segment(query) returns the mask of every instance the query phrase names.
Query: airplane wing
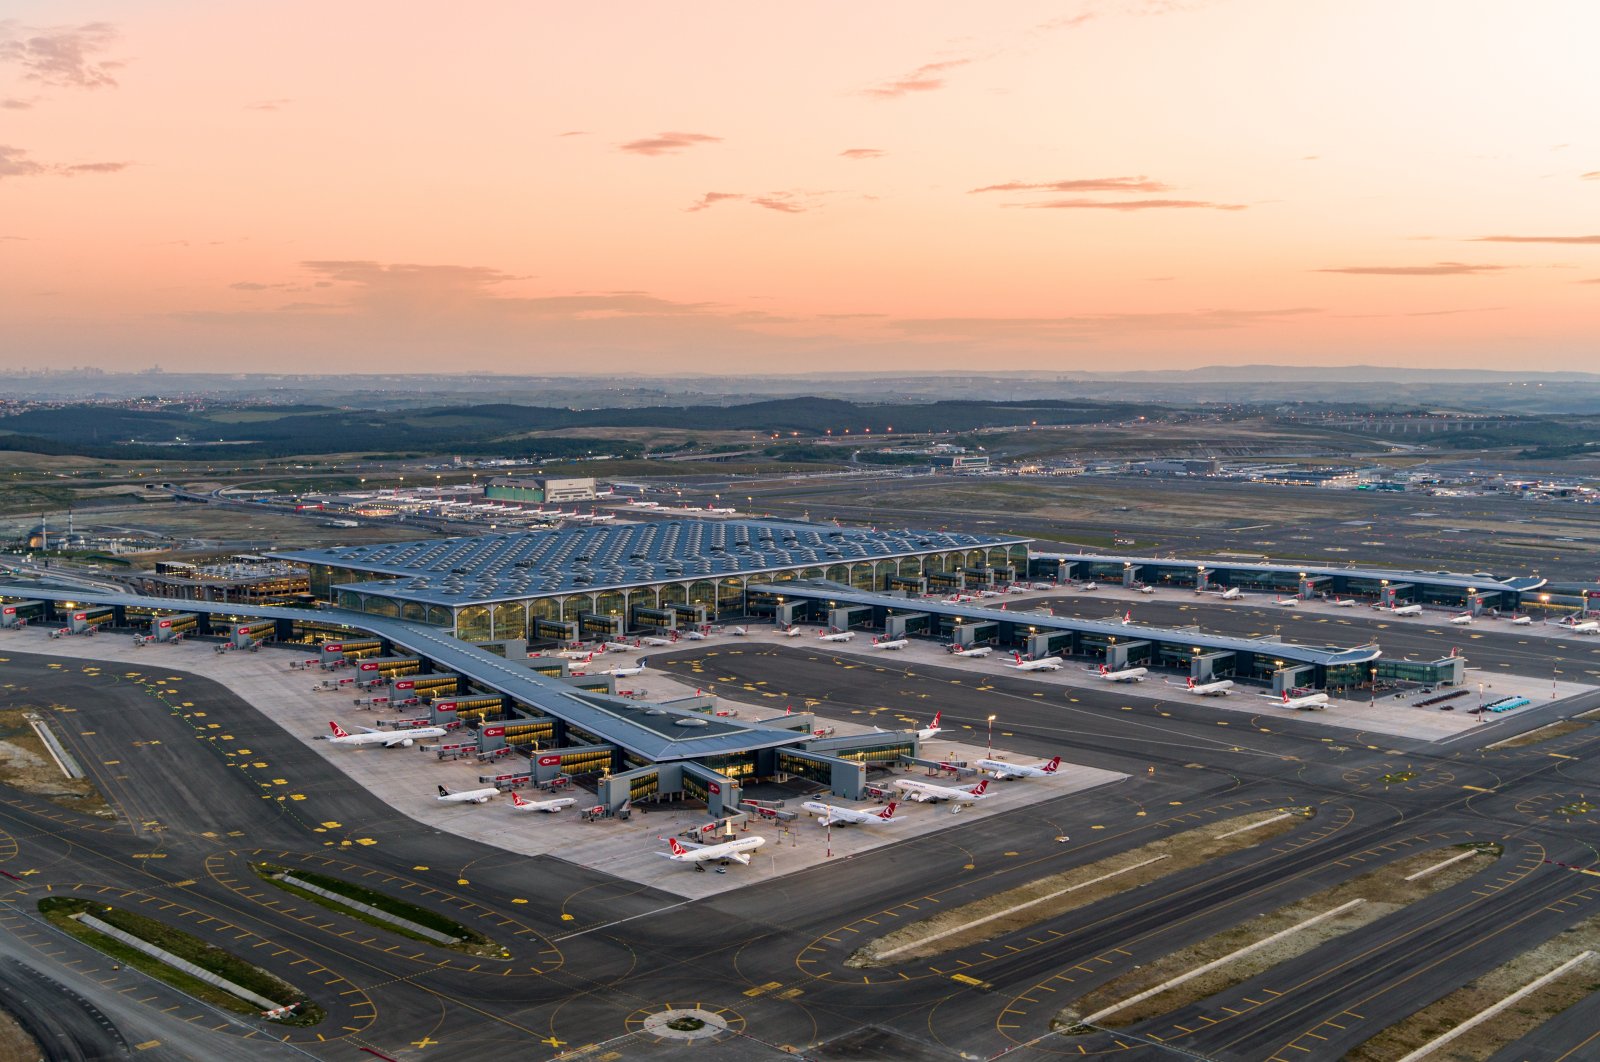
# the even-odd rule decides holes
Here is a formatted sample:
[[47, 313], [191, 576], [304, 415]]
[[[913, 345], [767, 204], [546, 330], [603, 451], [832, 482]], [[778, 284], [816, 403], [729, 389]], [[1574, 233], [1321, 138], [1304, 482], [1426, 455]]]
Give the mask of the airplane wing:
[[834, 810], [830, 810], [826, 815], [819, 817], [819, 825], [828, 826], [847, 821]]
[[750, 854], [743, 852], [729, 853], [727, 857], [744, 865], [749, 865], [750, 861]]

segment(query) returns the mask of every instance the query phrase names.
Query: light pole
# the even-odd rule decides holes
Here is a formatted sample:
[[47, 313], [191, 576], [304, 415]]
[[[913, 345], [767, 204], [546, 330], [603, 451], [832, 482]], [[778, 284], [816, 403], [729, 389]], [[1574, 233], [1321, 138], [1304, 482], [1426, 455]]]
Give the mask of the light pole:
[[1377, 668], [1373, 666], [1370, 670], [1370, 704], [1375, 707], [1376, 695]]
[[993, 754], [992, 741], [992, 727], [996, 717], [994, 714], [990, 714], [987, 718], [988, 739], [987, 746], [987, 758], [992, 758]]

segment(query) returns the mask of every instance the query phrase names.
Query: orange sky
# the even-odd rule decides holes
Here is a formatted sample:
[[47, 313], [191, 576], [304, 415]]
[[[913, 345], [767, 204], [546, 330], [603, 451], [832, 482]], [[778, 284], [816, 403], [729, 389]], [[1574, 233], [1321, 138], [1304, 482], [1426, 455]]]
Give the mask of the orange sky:
[[109, 369], [586, 372], [1140, 368], [1250, 362], [1596, 369], [1600, 319], [1600, 81], [1594, 75], [1600, 4], [1587, 0], [1090, 0], [1050, 3], [567, 4], [490, 0], [465, 4], [11, 0], [0, 36], [0, 367], [95, 365]]

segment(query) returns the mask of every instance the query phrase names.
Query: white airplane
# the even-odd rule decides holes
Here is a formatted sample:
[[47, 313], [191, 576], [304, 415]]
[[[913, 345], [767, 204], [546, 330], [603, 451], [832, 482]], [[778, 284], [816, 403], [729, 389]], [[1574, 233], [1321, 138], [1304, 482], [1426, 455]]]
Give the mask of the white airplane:
[[588, 517], [589, 521], [595, 523], [604, 523], [614, 521], [616, 517], [615, 513], [592, 513]]
[[940, 733], [941, 733], [943, 728], [939, 725], [942, 715], [942, 710], [936, 712], [929, 726], [925, 728], [919, 728], [914, 731], [920, 740], [930, 740]]
[[534, 801], [524, 800], [518, 792], [512, 791], [512, 806], [514, 810], [536, 812], [557, 813], [565, 808], [576, 804], [576, 799], [568, 797]]
[[1140, 667], [1128, 668], [1116, 671], [1110, 671], [1106, 665], [1100, 665], [1096, 676], [1105, 681], [1114, 682], [1141, 682], [1148, 673], [1148, 669]]
[[1286, 690], [1282, 693], [1281, 702], [1282, 706], [1294, 708], [1298, 710], [1319, 710], [1325, 708], [1328, 702], [1328, 696], [1323, 693], [1316, 693], [1293, 696]]
[[1600, 633], [1600, 621], [1590, 620], [1576, 622], [1569, 625], [1561, 625], [1566, 630], [1572, 633], [1589, 634], [1595, 634]]
[[655, 637], [646, 637], [641, 639], [642, 644], [655, 647], [668, 646], [673, 643], [670, 639]]
[[764, 845], [766, 838], [759, 836], [749, 836], [707, 845], [684, 845], [675, 838], [668, 838], [670, 852], [657, 854], [674, 861], [692, 863], [697, 871], [704, 871], [703, 863], [710, 861], [727, 862], [731, 861], [746, 865], [750, 863], [750, 853]]
[[737, 509], [733, 507], [708, 507], [706, 510], [707, 513], [719, 515], [736, 515]]
[[349, 733], [336, 722], [330, 721], [331, 735], [328, 739], [332, 744], [357, 746], [381, 745], [387, 748], [412, 746], [416, 740], [422, 738], [445, 737], [449, 732], [443, 727], [418, 727], [402, 730], [380, 731], [358, 726], [358, 733]]
[[1017, 670], [1027, 671], [1060, 670], [1062, 665], [1060, 659], [1052, 657], [1046, 657], [1038, 659], [1024, 660], [1019, 653], [1014, 653], [1015, 662], [1004, 665]]
[[1356, 605], [1355, 599], [1340, 599], [1335, 596], [1334, 603], [1335, 606], [1341, 608], [1350, 608]]
[[1026, 777], [1046, 777], [1054, 775], [1058, 770], [1061, 760], [1061, 756], [1055, 756], [1048, 762], [1036, 765], [1022, 765], [987, 759], [977, 761], [976, 766], [981, 770], [991, 772], [997, 781]]
[[1530, 626], [1533, 622], [1531, 616], [1520, 615], [1511, 619], [1512, 625], [1525, 626]]
[[[1224, 696], [1228, 695], [1234, 684], [1232, 680], [1217, 680], [1205, 683], [1196, 683], [1193, 677], [1190, 677], [1183, 688], [1188, 692], [1203, 696]], [[1167, 685], [1176, 685], [1171, 682]]]
[[725, 633], [738, 637], [746, 636], [748, 632], [746, 628], [742, 626], [735, 626], [726, 629]]
[[592, 658], [595, 654], [595, 650], [571, 649], [557, 651], [553, 655], [565, 659], [586, 661]]
[[439, 785], [436, 800], [441, 803], [487, 803], [499, 793], [499, 789], [489, 788], [452, 793], [442, 785]]
[[1409, 605], [1390, 607], [1388, 611], [1394, 615], [1400, 616], [1419, 615], [1422, 611], [1422, 607], [1419, 603]]
[[1452, 625], [1471, 625], [1473, 622], [1473, 616], [1469, 613], [1463, 613], [1452, 617], [1449, 621]]
[[801, 636], [804, 632], [800, 627], [796, 625], [784, 629], [778, 632], [780, 636], [789, 638]]
[[891, 821], [898, 804], [892, 801], [882, 810], [874, 812], [863, 811], [841, 807], [817, 801], [808, 801], [801, 804], [804, 810], [816, 815], [818, 824], [824, 826], [840, 824], [877, 825]]
[[842, 631], [838, 632], [818, 634], [818, 639], [827, 642], [847, 642], [851, 640], [855, 637], [855, 632], [851, 631]]
[[1155, 593], [1155, 588], [1152, 586], [1146, 585], [1138, 588], [1139, 593], [1147, 595], [1151, 595]]
[[1006, 587], [1006, 593], [1013, 594], [1022, 594], [1028, 592], [1028, 588], [1020, 584], [1012, 584]]
[[1221, 600], [1236, 600], [1242, 598], [1242, 593], [1240, 589], [1236, 587], [1231, 587], [1224, 590], [1220, 593]]
[[602, 670], [597, 674], [607, 675], [617, 677], [629, 677], [641, 674], [646, 670], [645, 665], [641, 664], [636, 666], [621, 666]]
[[604, 650], [610, 652], [631, 652], [636, 651], [637, 646], [622, 642], [616, 642], [608, 641], [601, 644]]
[[1081, 585], [1077, 588], [1080, 591], [1093, 591], [1098, 589], [1098, 583], [1090, 581]]
[[957, 656], [978, 658], [985, 657], [991, 654], [992, 650], [991, 646], [983, 645], [985, 646], [963, 647], [958, 646], [952, 648], [952, 654]]
[[993, 590], [980, 590], [978, 596], [981, 598], [990, 599], [1001, 596], [1001, 592]]
[[952, 814], [957, 813], [964, 806], [971, 805], [986, 797], [986, 791], [990, 780], [985, 778], [974, 786], [960, 787], [947, 787], [911, 779], [902, 778], [895, 781], [894, 786], [906, 795], [908, 799], [919, 802], [940, 802], [948, 800], [953, 802]]
[[1292, 598], [1279, 598], [1275, 600], [1275, 604], [1281, 607], [1297, 607], [1299, 599], [1291, 597]]
[[707, 636], [704, 632], [692, 629], [683, 632], [682, 636], [688, 640], [705, 640]]
[[872, 643], [873, 649], [890, 650], [900, 650], [909, 646], [909, 639], [905, 638], [899, 638], [897, 639], [891, 639], [879, 640], [875, 639]]

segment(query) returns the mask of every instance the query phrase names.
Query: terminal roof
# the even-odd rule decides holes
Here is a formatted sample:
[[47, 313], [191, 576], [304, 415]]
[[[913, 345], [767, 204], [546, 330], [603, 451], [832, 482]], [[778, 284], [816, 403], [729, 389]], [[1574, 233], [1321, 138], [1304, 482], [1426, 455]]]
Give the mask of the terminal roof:
[[734, 519], [726, 520], [670, 520], [339, 547], [272, 554], [279, 559], [351, 569], [383, 578], [378, 581], [344, 584], [340, 586], [400, 599], [449, 606], [685, 580], [715, 579], [810, 566], [820, 566], [952, 550], [1027, 544], [1029, 539], [951, 531], [879, 530], [776, 520]]
[[1441, 571], [1407, 570], [1243, 562], [1222, 558], [1204, 561], [1135, 556], [1057, 553], [1034, 553], [1034, 557], [1086, 563], [1115, 563], [1192, 570], [1199, 568], [1282, 574], [1300, 574], [1378, 580], [1387, 580], [1392, 583], [1417, 583], [1465, 589], [1496, 590], [1524, 593], [1544, 586], [1547, 580], [1538, 576], [1503, 579], [1487, 573], [1470, 574]]
[[687, 709], [580, 691], [422, 624], [335, 609], [316, 610], [169, 599], [85, 590], [66, 591], [23, 585], [0, 586], [0, 597], [144, 607], [163, 610], [326, 624], [377, 635], [410, 652], [425, 656], [443, 668], [580, 728], [628, 752], [654, 762], [695, 759], [805, 742], [810, 733], [737, 721]]

